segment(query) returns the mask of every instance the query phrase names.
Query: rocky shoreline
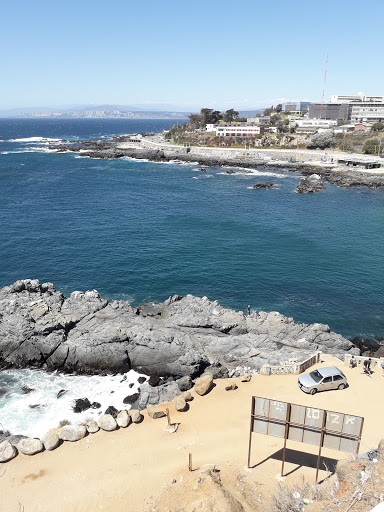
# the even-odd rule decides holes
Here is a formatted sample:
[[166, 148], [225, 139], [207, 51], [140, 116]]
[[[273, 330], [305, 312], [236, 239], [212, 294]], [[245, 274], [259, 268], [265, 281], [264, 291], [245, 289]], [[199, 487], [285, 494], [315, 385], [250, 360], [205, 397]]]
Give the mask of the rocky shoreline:
[[59, 152], [76, 152], [82, 157], [105, 159], [116, 159], [125, 157], [156, 162], [179, 161], [185, 163], [192, 162], [203, 166], [220, 167], [237, 167], [249, 169], [274, 168], [290, 171], [299, 172], [304, 176], [308, 176], [314, 173], [318, 174], [324, 182], [344, 188], [366, 187], [371, 188], [384, 188], [384, 174], [356, 170], [356, 168], [346, 170], [332, 165], [317, 164], [313, 162], [309, 163], [300, 161], [287, 161], [269, 160], [261, 158], [252, 160], [241, 158], [228, 158], [224, 156], [200, 154], [189, 152], [189, 148], [179, 148], [153, 149], [146, 147], [126, 147], [129, 137], [120, 136], [109, 140], [92, 140], [80, 142], [74, 142], [64, 141], [60, 144], [52, 146], [49, 149]]

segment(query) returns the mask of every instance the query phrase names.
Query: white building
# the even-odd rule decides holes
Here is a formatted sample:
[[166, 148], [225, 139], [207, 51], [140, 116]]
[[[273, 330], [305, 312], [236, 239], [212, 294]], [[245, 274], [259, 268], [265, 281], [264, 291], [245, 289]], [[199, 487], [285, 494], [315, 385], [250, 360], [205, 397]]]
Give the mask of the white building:
[[314, 133], [318, 131], [328, 130], [334, 128], [332, 127], [337, 126], [337, 120], [309, 119], [298, 119], [295, 124], [296, 124], [296, 133]]
[[378, 103], [384, 103], [384, 95], [374, 96], [366, 96], [363, 92], [359, 92], [355, 95], [331, 95], [331, 103], [353, 103], [357, 102]]
[[216, 136], [225, 137], [254, 137], [252, 136], [263, 134], [264, 130], [264, 126], [250, 125], [217, 125], [216, 128]]
[[216, 125], [214, 124], [206, 124], [206, 132], [211, 133], [216, 132]]
[[384, 121], [384, 97], [382, 103], [374, 102], [366, 102], [358, 104], [354, 103], [351, 108], [350, 118], [352, 122], [373, 122]]
[[252, 118], [247, 118], [247, 123], [250, 124], [263, 125], [267, 125], [270, 121], [270, 117], [266, 116], [262, 116], [258, 117]]

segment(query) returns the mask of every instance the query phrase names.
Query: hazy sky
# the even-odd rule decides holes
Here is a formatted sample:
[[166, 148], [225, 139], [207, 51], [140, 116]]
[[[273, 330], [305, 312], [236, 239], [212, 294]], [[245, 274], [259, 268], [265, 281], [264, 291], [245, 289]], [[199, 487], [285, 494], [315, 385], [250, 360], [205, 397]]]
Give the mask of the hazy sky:
[[306, 0], [230, 0], [161, 0], [115, 0], [19, 1], [6, 0], [2, 2], [0, 22], [1, 62], [0, 108], [79, 104], [104, 104], [145, 105], [169, 104], [187, 109], [204, 107], [245, 109], [293, 99], [321, 100], [327, 52], [329, 57], [325, 99], [332, 94], [364, 92], [368, 94], [384, 94], [384, 70], [382, 59], [384, 16], [384, 0], [372, 0], [367, 4], [353, 0], [324, 0], [315, 2]]

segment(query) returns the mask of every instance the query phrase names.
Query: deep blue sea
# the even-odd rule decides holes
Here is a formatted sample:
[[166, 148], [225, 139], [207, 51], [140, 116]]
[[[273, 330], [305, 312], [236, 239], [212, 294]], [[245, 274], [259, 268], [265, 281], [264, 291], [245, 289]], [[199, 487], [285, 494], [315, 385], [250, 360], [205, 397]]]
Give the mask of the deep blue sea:
[[[276, 310], [299, 321], [328, 323], [333, 330], [348, 336], [384, 336], [384, 190], [342, 189], [326, 184], [326, 191], [311, 196], [293, 193], [300, 177], [292, 173], [262, 170], [253, 174], [226, 175], [221, 168], [210, 168], [207, 173], [199, 173], [194, 165], [142, 162], [127, 159], [106, 161], [79, 157], [75, 154], [56, 154], [39, 147], [42, 138], [78, 140], [129, 133], [159, 131], [171, 127], [175, 121], [157, 120], [94, 120], [0, 119], [0, 288], [22, 278], [36, 278], [43, 282], [50, 281], [66, 294], [76, 290], [97, 289], [103, 297], [128, 299], [135, 305], [151, 300], [161, 301], [174, 294], [193, 294], [219, 300], [222, 305], [244, 310], [249, 303], [253, 309]], [[272, 181], [277, 185], [273, 189], [249, 190], [249, 185], [261, 181]]]

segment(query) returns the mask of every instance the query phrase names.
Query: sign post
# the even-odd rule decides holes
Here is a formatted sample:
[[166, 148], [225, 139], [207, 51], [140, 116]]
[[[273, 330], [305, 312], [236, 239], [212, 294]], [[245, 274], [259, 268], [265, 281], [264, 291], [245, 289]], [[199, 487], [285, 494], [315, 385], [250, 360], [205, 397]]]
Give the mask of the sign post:
[[282, 462], [281, 475], [283, 477], [287, 440], [291, 440], [319, 446], [316, 470], [316, 481], [317, 483], [320, 466], [322, 447], [357, 454], [359, 450], [364, 421], [363, 417], [357, 416], [278, 401], [266, 398], [252, 396], [250, 431], [248, 457], [248, 468], [250, 468], [252, 440], [252, 432], [284, 438], [284, 443], [282, 455]]

